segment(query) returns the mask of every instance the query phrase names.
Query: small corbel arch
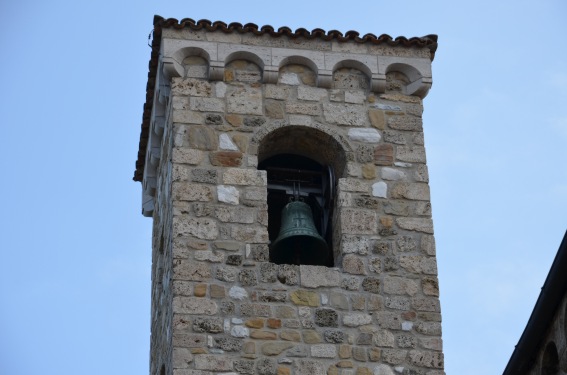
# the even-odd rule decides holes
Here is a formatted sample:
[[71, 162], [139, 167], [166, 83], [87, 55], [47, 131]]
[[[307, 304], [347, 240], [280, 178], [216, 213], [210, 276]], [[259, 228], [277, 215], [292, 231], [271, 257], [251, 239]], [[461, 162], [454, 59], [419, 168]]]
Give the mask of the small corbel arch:
[[192, 56], [201, 57], [206, 60], [208, 65], [210, 65], [210, 56], [208, 52], [202, 48], [196, 47], [185, 47], [177, 50], [169, 56], [163, 58], [163, 72], [168, 78], [179, 77], [183, 76], [184, 73], [183, 60], [188, 57]]
[[407, 95], [414, 95], [423, 98], [427, 95], [432, 83], [431, 78], [425, 76], [416, 68], [408, 64], [402, 63], [393, 63], [388, 65], [386, 69], [386, 74], [393, 72], [399, 72], [404, 74], [408, 78], [409, 82], [403, 89], [403, 93]]
[[332, 72], [333, 77], [336, 71], [342, 68], [351, 68], [356, 69], [362, 72], [366, 76], [367, 84], [371, 91], [381, 91], [379, 82], [375, 78], [376, 74], [373, 74], [372, 70], [368, 65], [363, 62], [356, 60], [348, 59], [346, 60], [342, 60], [336, 63], [333, 67]]
[[224, 63], [225, 67], [233, 61], [238, 60], [246, 60], [252, 62], [257, 65], [263, 72], [266, 62], [257, 55], [251, 52], [247, 51], [237, 51], [229, 54], [225, 59]]

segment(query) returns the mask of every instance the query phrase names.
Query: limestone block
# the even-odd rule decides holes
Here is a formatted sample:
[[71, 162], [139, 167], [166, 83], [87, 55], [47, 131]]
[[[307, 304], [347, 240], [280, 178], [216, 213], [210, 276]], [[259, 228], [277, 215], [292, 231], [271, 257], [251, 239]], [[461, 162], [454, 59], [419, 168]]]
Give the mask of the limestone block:
[[277, 119], [283, 119], [284, 117], [284, 107], [282, 103], [283, 102], [272, 100], [270, 101], [266, 100], [264, 108], [265, 108], [266, 116]]
[[278, 83], [282, 84], [291, 85], [297, 86], [301, 84], [301, 81], [297, 73], [291, 72], [285, 72], [281, 74], [280, 75], [278, 79]]
[[232, 92], [227, 95], [227, 111], [230, 113], [257, 115], [263, 115], [262, 95], [261, 88], [243, 86], [237, 87]]
[[333, 343], [341, 343], [345, 342], [348, 338], [346, 333], [342, 331], [338, 330], [326, 330], [324, 333], [324, 338], [326, 342]]
[[368, 112], [369, 117], [371, 125], [376, 128], [380, 130], [384, 130], [385, 128], [385, 116], [384, 111], [380, 110], [370, 109]]
[[377, 143], [380, 141], [381, 137], [380, 133], [376, 129], [368, 128], [351, 128], [348, 132], [348, 136], [352, 141], [356, 141], [368, 143]]
[[340, 285], [340, 273], [338, 269], [331, 268], [320, 266], [300, 265], [300, 278], [301, 286], [309, 288], [329, 287], [338, 286]]
[[221, 151], [217, 152], [209, 153], [209, 158], [212, 165], [216, 166], [229, 167], [237, 167], [241, 166], [242, 162], [242, 158], [243, 156], [241, 152], [231, 151]]
[[423, 293], [426, 295], [435, 296], [439, 297], [439, 288], [438, 281], [436, 277], [426, 277], [422, 279], [422, 285]]
[[218, 201], [230, 204], [237, 205], [239, 204], [239, 198], [240, 194], [238, 189], [233, 186], [222, 185], [218, 185], [217, 188], [217, 197]]
[[413, 322], [409, 321], [403, 321], [401, 327], [403, 331], [411, 331], [413, 327]]
[[195, 369], [199, 370], [222, 371], [229, 371], [233, 370], [233, 359], [229, 357], [225, 356], [213, 355], [200, 354], [194, 356]]
[[418, 292], [419, 288], [417, 283], [413, 280], [402, 277], [393, 276], [391, 277], [384, 277], [384, 292], [390, 294], [404, 295], [405, 294], [412, 296]]
[[393, 164], [393, 146], [390, 144], [380, 144], [374, 148], [374, 164], [388, 166]]
[[222, 252], [216, 251], [207, 250], [205, 251], [195, 251], [194, 254], [196, 260], [201, 261], [206, 261], [214, 263], [224, 262], [224, 255]]
[[433, 236], [431, 235], [423, 235], [421, 239], [421, 249], [424, 253], [428, 255], [433, 256], [436, 254], [435, 241]]
[[343, 323], [345, 326], [352, 327], [357, 327], [363, 325], [371, 324], [372, 322], [372, 316], [368, 314], [360, 313], [348, 313], [343, 316]]
[[248, 243], [268, 243], [268, 235], [267, 228], [263, 226], [254, 226], [250, 225], [248, 226], [233, 226], [231, 233], [232, 238], [236, 240]]
[[266, 98], [281, 100], [283, 100], [287, 99], [291, 96], [292, 88], [288, 86], [282, 86], [270, 84], [265, 84], [264, 87], [264, 94]]
[[206, 97], [210, 96], [212, 91], [211, 84], [207, 81], [200, 79], [173, 77], [171, 83], [171, 93], [173, 97], [180, 95]]
[[217, 238], [219, 231], [216, 221], [209, 218], [191, 218], [184, 216], [180, 217], [174, 217], [173, 222], [173, 231], [176, 236], [193, 236], [200, 239], [209, 240], [213, 240]]
[[214, 130], [210, 128], [203, 126], [190, 126], [187, 132], [187, 139], [188, 137], [190, 147], [201, 150], [216, 150], [218, 146], [218, 139]]
[[433, 297], [414, 297], [412, 300], [412, 306], [415, 310], [419, 311], [434, 312], [440, 312], [440, 304], [438, 299]]
[[411, 302], [409, 298], [405, 297], [400, 297], [397, 296], [393, 297], [386, 297], [385, 302], [385, 306], [392, 309], [401, 310], [406, 311], [410, 309]]
[[196, 165], [200, 164], [204, 156], [202, 151], [198, 150], [191, 149], [178, 147], [174, 147], [172, 153], [172, 159], [173, 163]]
[[223, 176], [223, 183], [233, 185], [244, 185], [263, 186], [267, 186], [267, 172], [262, 170], [248, 169], [244, 169], [232, 168], [224, 171]]
[[312, 101], [319, 101], [327, 97], [328, 93], [326, 89], [307, 86], [302, 86], [297, 87], [297, 96], [299, 100]]
[[375, 211], [360, 210], [354, 209], [345, 209], [340, 212], [342, 234], [377, 234], [377, 215]]
[[402, 364], [407, 356], [407, 350], [393, 349], [385, 349], [383, 350], [382, 351], [382, 360], [387, 363], [392, 364]]
[[224, 150], [239, 151], [239, 149], [236, 145], [232, 140], [228, 134], [224, 133], [223, 133], [219, 135], [219, 148]]
[[403, 218], [401, 217], [396, 219], [396, 223], [400, 228], [412, 231], [415, 231], [432, 234], [433, 232], [433, 224], [431, 219], [427, 218]]
[[444, 366], [444, 360], [443, 353], [417, 350], [411, 350], [409, 353], [410, 362], [414, 365], [423, 367], [432, 368], [437, 368], [442, 369]]
[[224, 222], [241, 223], [250, 224], [255, 222], [255, 216], [256, 208], [240, 207], [217, 206], [214, 211], [214, 215], [219, 221]]
[[352, 254], [348, 254], [343, 257], [343, 271], [351, 274], [362, 275], [366, 274], [365, 265], [361, 258]]
[[359, 179], [351, 178], [340, 178], [339, 181], [339, 187], [340, 191], [356, 192], [360, 192], [367, 193], [369, 189], [368, 184], [364, 181]]
[[371, 293], [378, 294], [380, 293], [380, 286], [381, 284], [380, 279], [373, 277], [366, 277], [362, 282], [362, 286], [363, 290], [364, 290]]
[[388, 127], [392, 129], [406, 131], [411, 131], [420, 132], [423, 130], [422, 125], [422, 119], [417, 117], [403, 116], [395, 116], [389, 118], [388, 123]]
[[297, 342], [301, 341], [301, 336], [299, 331], [291, 330], [285, 330], [280, 333], [280, 338], [283, 340], [288, 341], [292, 341]]
[[308, 126], [312, 124], [314, 119], [310, 116], [304, 115], [290, 114], [288, 117], [289, 124], [292, 125]]
[[294, 375], [327, 375], [326, 370], [326, 365], [320, 361], [309, 360], [305, 359], [299, 359], [294, 361]]
[[387, 185], [384, 181], [380, 181], [375, 183], [372, 185], [372, 195], [376, 197], [383, 198], [387, 198]]
[[364, 90], [346, 90], [345, 93], [345, 101], [346, 103], [357, 104], [362, 104], [364, 103], [366, 99], [366, 95]]
[[205, 298], [195, 297], [189, 297], [177, 296], [173, 298], [173, 312], [181, 314], [204, 315], [215, 315], [218, 311], [218, 307], [215, 302]]
[[335, 345], [329, 344], [317, 344], [311, 346], [311, 356], [317, 358], [335, 358], [337, 355], [337, 349]]
[[297, 285], [299, 282], [299, 266], [283, 264], [278, 266], [277, 276], [277, 280], [283, 284], [288, 285]]
[[277, 335], [275, 332], [258, 330], [254, 330], [250, 333], [250, 337], [254, 339], [265, 340], [275, 340], [277, 339]]
[[315, 310], [315, 325], [322, 327], [338, 327], [338, 316], [337, 312], [332, 309], [324, 308], [319, 308]]
[[302, 305], [306, 306], [319, 307], [319, 294], [305, 290], [296, 290], [290, 293], [290, 298], [293, 303], [297, 305]]
[[291, 102], [292, 103], [287, 102], [285, 108], [286, 112], [290, 114], [295, 114], [315, 116], [320, 115], [321, 111], [320, 107], [318, 103], [307, 103], [295, 102], [297, 103]]
[[200, 184], [189, 184], [185, 182], [173, 182], [172, 186], [173, 200], [190, 201], [194, 201], [207, 202], [212, 200], [213, 194], [213, 189], [212, 187]]
[[374, 368], [373, 371], [373, 375], [394, 375], [394, 373], [390, 366], [389, 366], [385, 364], [380, 364]]
[[296, 345], [290, 342], [267, 342], [269, 343], [262, 344], [261, 347], [262, 354], [269, 356], [276, 356], [280, 354], [284, 351], [289, 349], [295, 346]]
[[[424, 349], [428, 349], [437, 351], [441, 351], [442, 349], [442, 339], [440, 338], [422, 338], [419, 340], [420, 344]], [[411, 357], [411, 352], [410, 355]]]
[[215, 276], [218, 280], [230, 282], [234, 282], [237, 278], [239, 273], [239, 269], [235, 267], [222, 265], [217, 268]]
[[411, 200], [417, 200], [428, 201], [430, 198], [430, 194], [429, 185], [424, 183], [412, 183], [402, 182], [396, 184], [391, 191], [391, 197], [397, 199], [403, 198]]
[[368, 115], [365, 107], [351, 104], [340, 104], [324, 103], [323, 106], [325, 120], [330, 123], [349, 126], [366, 126], [368, 123]]
[[341, 241], [341, 250], [342, 254], [352, 254], [367, 255], [369, 251], [370, 247], [370, 240], [365, 236], [343, 235]]
[[403, 132], [395, 131], [391, 130], [387, 130], [383, 132], [384, 136], [384, 141], [390, 143], [401, 145], [403, 145], [407, 144], [406, 134]]
[[397, 146], [396, 159], [405, 162], [413, 162], [424, 163], [426, 162], [425, 149], [423, 146]]
[[233, 326], [231, 329], [230, 333], [233, 337], [244, 338], [249, 337], [250, 335], [249, 329], [245, 327], [241, 326]]
[[225, 105], [222, 99], [215, 98], [211, 98], [191, 97], [190, 100], [190, 109], [194, 111], [207, 112], [225, 112]]
[[173, 350], [173, 366], [175, 369], [188, 368], [191, 362], [193, 362], [193, 356], [191, 352], [188, 348], [174, 347]]
[[403, 180], [407, 178], [406, 173], [398, 169], [386, 167], [381, 168], [381, 173], [382, 179], [387, 180]]

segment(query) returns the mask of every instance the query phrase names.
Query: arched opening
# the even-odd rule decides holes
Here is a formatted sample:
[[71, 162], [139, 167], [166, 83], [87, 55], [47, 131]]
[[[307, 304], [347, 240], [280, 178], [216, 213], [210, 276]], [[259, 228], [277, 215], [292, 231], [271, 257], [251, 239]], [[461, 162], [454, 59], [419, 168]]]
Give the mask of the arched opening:
[[[270, 243], [270, 261], [280, 264], [304, 264], [334, 266], [334, 246], [333, 234], [336, 184], [337, 176], [342, 177], [346, 162], [346, 153], [341, 144], [330, 135], [318, 129], [299, 126], [287, 126], [275, 130], [265, 136], [259, 144], [258, 155], [258, 169], [267, 170], [268, 188], [268, 228]], [[311, 214], [315, 233], [310, 228], [308, 237], [299, 236], [293, 239], [297, 242], [282, 253], [281, 241], [286, 236], [279, 233], [291, 226], [285, 224], [285, 217], [290, 223], [297, 219], [301, 226], [305, 225], [303, 214], [290, 208], [301, 206], [288, 204], [298, 200], [306, 204]], [[320, 246], [319, 235], [327, 246]], [[287, 215], [297, 215], [292, 221]], [[305, 238], [310, 241], [303, 242]]]
[[278, 84], [299, 85], [316, 86], [317, 74], [311, 68], [306, 65], [293, 63], [284, 66], [280, 68], [279, 73], [278, 80]]
[[555, 343], [552, 341], [547, 344], [542, 358], [541, 373], [543, 375], [555, 375], [559, 374], [559, 360], [557, 350]]

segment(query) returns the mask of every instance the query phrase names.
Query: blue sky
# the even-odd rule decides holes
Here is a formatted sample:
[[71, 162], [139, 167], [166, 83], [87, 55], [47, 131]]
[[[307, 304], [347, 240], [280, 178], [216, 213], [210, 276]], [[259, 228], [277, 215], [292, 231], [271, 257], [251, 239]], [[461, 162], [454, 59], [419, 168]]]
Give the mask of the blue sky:
[[150, 51], [147, 42], [154, 14], [181, 19], [185, 17], [308, 29], [319, 28], [408, 37], [439, 34], [439, 48], [433, 64], [433, 87], [425, 101], [424, 120], [440, 278], [446, 370], [448, 374], [501, 374], [522, 332], [567, 226], [567, 104], [567, 4], [563, 1], [435, 1], [363, 2], [313, 1], [263, 2], [111, 1], [84, 2], [23, 0], [0, 3], [2, 58], [0, 76], [3, 86], [0, 103], [3, 153], [0, 163], [4, 178], [0, 188], [4, 209], [0, 234], [2, 265], [0, 282], [0, 373], [13, 375], [122, 374], [148, 374], [150, 311], [151, 220], [141, 215], [141, 185], [132, 181], [137, 150]]

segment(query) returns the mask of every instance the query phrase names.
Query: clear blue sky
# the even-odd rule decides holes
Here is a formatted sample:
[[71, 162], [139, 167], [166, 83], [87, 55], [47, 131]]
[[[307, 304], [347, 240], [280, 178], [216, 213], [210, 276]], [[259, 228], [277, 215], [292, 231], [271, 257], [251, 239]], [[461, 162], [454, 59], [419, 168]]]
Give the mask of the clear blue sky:
[[389, 1], [355, 2], [333, 1], [161, 2], [139, 1], [19, 1], [0, 2], [1, 94], [0, 102], [2, 146], [0, 195], [4, 206], [0, 236], [2, 257], [0, 277], [0, 375], [147, 374], [149, 363], [151, 219], [141, 217], [141, 185], [132, 181], [137, 150], [150, 51], [147, 42], [154, 15], [278, 26], [332, 29], [407, 37], [439, 34], [439, 47], [433, 66], [433, 87], [423, 105], [440, 278], [446, 368], [447, 374], [472, 375], [501, 373], [519, 339], [567, 226], [567, 4], [563, 1]]

